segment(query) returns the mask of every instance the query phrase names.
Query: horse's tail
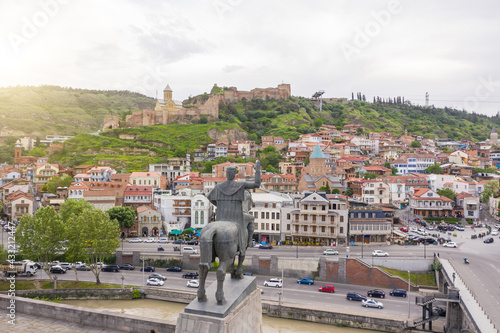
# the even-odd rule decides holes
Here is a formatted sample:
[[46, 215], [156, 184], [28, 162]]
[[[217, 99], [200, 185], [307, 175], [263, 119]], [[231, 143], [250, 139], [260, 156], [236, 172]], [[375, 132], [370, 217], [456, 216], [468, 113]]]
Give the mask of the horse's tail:
[[213, 245], [213, 239], [217, 233], [217, 229], [212, 227], [212, 224], [208, 224], [208, 225], [204, 227], [200, 235], [200, 264], [207, 264], [210, 266], [214, 260]]

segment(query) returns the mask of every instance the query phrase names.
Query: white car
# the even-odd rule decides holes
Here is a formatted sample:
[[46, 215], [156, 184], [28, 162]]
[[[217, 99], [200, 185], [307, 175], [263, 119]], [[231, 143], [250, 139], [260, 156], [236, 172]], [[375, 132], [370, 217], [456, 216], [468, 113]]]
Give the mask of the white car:
[[83, 262], [79, 261], [75, 263], [74, 266], [76, 268], [80, 268], [81, 266], [85, 266], [87, 265]]
[[455, 226], [455, 230], [462, 231], [464, 231], [466, 229], [462, 226]]
[[129, 242], [130, 243], [140, 243], [143, 241], [139, 238], [132, 238], [134, 239], [130, 239]]
[[495, 224], [494, 227], [496, 229], [500, 229], [500, 224]]
[[417, 228], [413, 227], [411, 227], [410, 230], [412, 232], [417, 232], [418, 231]]
[[362, 300], [362, 306], [367, 307], [372, 307], [382, 309], [383, 307], [383, 303], [380, 302], [373, 299]]
[[147, 280], [147, 285], [158, 286], [162, 286], [164, 285], [164, 281], [163, 281], [159, 279], [153, 278], [151, 278]]
[[456, 248], [457, 246], [458, 245], [454, 242], [446, 242], [448, 243], [444, 243], [443, 246], [444, 247], [449, 247]]
[[158, 243], [168, 243], [169, 242], [168, 238], [160, 238], [158, 241]]
[[389, 255], [388, 253], [380, 250], [375, 250], [372, 252], [372, 256], [377, 257], [388, 257]]
[[272, 278], [268, 280], [270, 281], [265, 281], [264, 284], [264, 286], [269, 287], [273, 287], [282, 288], [282, 280], [278, 278]]
[[499, 231], [495, 230], [491, 232], [491, 236], [495, 236], [499, 234]]
[[198, 280], [188, 280], [186, 286], [188, 287], [197, 288], [199, 287], [199, 283]]
[[58, 265], [60, 266], [67, 270], [70, 269], [72, 269], [73, 265], [70, 263], [66, 262], [62, 262]]
[[336, 250], [331, 249], [327, 249], [322, 253], [325, 255], [337, 255], [340, 253]]
[[145, 240], [144, 243], [154, 243], [157, 241], [153, 238], [149, 238]]

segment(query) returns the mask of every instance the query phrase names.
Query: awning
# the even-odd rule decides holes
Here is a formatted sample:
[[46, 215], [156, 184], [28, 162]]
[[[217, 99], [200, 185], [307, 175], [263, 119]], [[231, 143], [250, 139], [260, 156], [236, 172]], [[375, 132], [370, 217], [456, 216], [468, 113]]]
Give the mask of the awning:
[[183, 233], [179, 230], [174, 230], [169, 233], [172, 235], [177, 235]]

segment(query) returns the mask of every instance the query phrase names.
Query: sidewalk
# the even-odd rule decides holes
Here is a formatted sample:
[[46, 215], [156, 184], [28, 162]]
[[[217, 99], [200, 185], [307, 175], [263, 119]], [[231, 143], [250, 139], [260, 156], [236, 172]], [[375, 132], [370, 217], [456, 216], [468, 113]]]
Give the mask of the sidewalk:
[[0, 312], [0, 318], [2, 318], [0, 322], [0, 333], [22, 332], [33, 333], [41, 332], [70, 333], [95, 333], [110, 332], [117, 333], [121, 331], [110, 330], [94, 327], [87, 327], [80, 325], [59, 320], [52, 319], [19, 313], [16, 313], [16, 318], [15, 325], [8, 324], [8, 312], [2, 309]]

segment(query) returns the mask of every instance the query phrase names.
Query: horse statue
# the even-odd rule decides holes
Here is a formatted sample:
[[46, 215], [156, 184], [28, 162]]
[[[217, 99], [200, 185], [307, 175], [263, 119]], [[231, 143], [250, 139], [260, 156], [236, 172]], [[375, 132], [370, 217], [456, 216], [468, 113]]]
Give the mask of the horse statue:
[[[233, 180], [236, 174], [236, 168], [230, 167], [226, 169], [228, 180], [219, 184], [209, 193], [208, 198], [217, 208], [215, 221], [210, 223], [204, 227], [200, 234], [200, 253], [199, 276], [198, 301], [202, 302], [207, 300], [205, 286], [206, 279], [209, 269], [215, 260], [215, 258], [219, 258], [219, 266], [217, 272], [217, 282], [216, 299], [218, 304], [222, 304], [224, 300], [223, 285], [228, 268], [232, 278], [243, 278], [242, 266], [247, 248], [251, 242], [253, 234], [253, 216], [247, 213], [252, 207], [251, 194], [247, 189], [260, 187], [260, 162], [256, 161], [255, 183], [237, 182]], [[238, 256], [238, 267], [234, 267], [236, 256]]]

